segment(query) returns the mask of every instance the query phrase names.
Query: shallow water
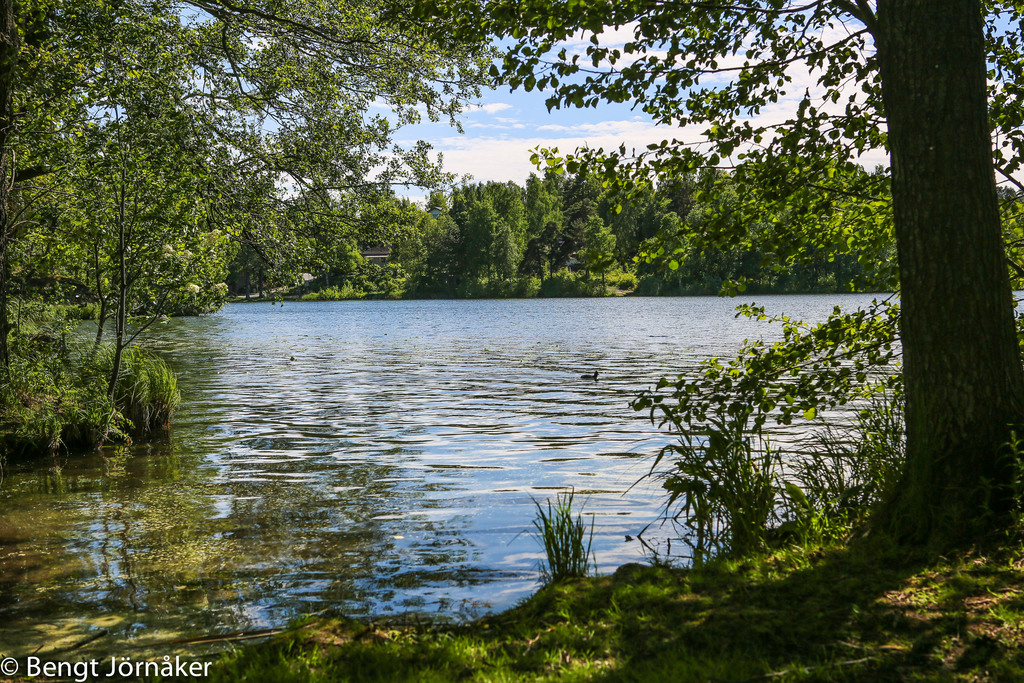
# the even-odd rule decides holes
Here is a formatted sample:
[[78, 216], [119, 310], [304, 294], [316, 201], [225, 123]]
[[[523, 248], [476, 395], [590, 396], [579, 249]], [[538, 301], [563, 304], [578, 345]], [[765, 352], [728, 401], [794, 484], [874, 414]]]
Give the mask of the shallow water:
[[[537, 501], [572, 486], [595, 525], [594, 548], [601, 573], [644, 557], [637, 534], [657, 518], [663, 498], [654, 484], [638, 481], [667, 437], [627, 405], [636, 392], [711, 355], [732, 355], [748, 337], [771, 336], [774, 328], [733, 317], [737, 299], [696, 298], [236, 304], [213, 316], [169, 321], [151, 334], [145, 344], [163, 354], [179, 374], [183, 399], [170, 442], [119, 454], [113, 450], [62, 459], [58, 473], [50, 463], [5, 463], [0, 482], [0, 653], [21, 656], [77, 645], [75, 653], [123, 654], [124, 650], [208, 634], [276, 627], [301, 614], [331, 608], [359, 616], [413, 613], [433, 619], [461, 619], [509, 607], [536, 589], [541, 551], [530, 531]], [[852, 308], [870, 303], [870, 295], [758, 296], [769, 312], [820, 320], [837, 304]], [[664, 549], [664, 531], [654, 527], [643, 538]], [[599, 381], [579, 379], [597, 369]]]

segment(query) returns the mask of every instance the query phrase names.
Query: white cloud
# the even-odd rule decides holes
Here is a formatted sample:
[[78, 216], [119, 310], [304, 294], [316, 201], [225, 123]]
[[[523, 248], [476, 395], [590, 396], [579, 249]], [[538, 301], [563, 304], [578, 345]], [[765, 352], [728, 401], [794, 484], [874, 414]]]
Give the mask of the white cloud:
[[508, 110], [514, 108], [511, 104], [499, 102], [493, 102], [495, 103], [477, 104], [468, 105], [465, 109], [466, 113], [482, 112], [493, 115], [499, 112]]
[[699, 132], [694, 126], [689, 129], [672, 129], [656, 126], [649, 121], [627, 120], [611, 120], [572, 127], [551, 125], [534, 127], [535, 133], [556, 129], [562, 135], [494, 136], [448, 136], [433, 141], [434, 148], [443, 154], [446, 169], [459, 174], [471, 174], [476, 181], [513, 181], [522, 183], [530, 173], [537, 173], [537, 169], [530, 161], [531, 151], [539, 147], [558, 148], [563, 154], [587, 146], [594, 148], [615, 149], [622, 143], [629, 149], [644, 150], [648, 144], [659, 142], [667, 137], [694, 136]]

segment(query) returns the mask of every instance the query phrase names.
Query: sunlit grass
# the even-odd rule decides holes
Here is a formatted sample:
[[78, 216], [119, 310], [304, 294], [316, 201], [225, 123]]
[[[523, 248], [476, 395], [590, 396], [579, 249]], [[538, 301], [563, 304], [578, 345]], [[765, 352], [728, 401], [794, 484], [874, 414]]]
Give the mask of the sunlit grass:
[[985, 555], [977, 550], [946, 558], [909, 558], [882, 540], [854, 547], [794, 548], [764, 556], [712, 562], [698, 570], [628, 565], [612, 575], [549, 585], [518, 608], [461, 626], [416, 626], [335, 619], [310, 620], [272, 643], [239, 650], [213, 669], [212, 680], [351, 681], [709, 681], [1024, 680], [1021, 624], [1024, 619], [1024, 553], [1019, 538]]

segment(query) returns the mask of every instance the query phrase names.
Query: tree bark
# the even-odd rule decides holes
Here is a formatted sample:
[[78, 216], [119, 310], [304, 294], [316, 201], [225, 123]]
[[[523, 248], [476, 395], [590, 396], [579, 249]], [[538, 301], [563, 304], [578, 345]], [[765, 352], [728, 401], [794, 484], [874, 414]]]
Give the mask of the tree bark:
[[0, 0], [0, 366], [7, 368], [9, 361], [8, 339], [10, 331], [8, 307], [9, 261], [13, 227], [10, 223], [14, 168], [12, 149], [14, 122], [13, 97], [15, 71], [20, 49], [20, 39], [14, 12], [14, 0]]
[[891, 157], [893, 202], [901, 288], [901, 321], [906, 399], [907, 458], [901, 485], [885, 516], [903, 540], [955, 544], [993, 527], [1014, 504], [1013, 480], [1017, 467], [1006, 446], [1024, 411], [1024, 378], [1015, 330], [1011, 288], [1001, 239], [987, 104], [983, 15], [979, 0], [879, 0], [876, 42]]
[[116, 408], [116, 392], [121, 366], [124, 349], [126, 345], [125, 336], [127, 313], [127, 297], [128, 289], [126, 247], [126, 205], [127, 175], [126, 170], [122, 167], [118, 194], [118, 210], [117, 217], [118, 239], [118, 281], [117, 304], [114, 316], [115, 330], [114, 354], [108, 388], [108, 393], [111, 406]]

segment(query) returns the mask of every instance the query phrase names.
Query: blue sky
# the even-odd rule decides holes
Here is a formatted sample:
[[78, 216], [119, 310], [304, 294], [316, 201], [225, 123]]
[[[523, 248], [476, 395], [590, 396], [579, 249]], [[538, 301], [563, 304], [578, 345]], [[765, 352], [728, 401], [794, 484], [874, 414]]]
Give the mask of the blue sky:
[[[521, 184], [535, 168], [530, 161], [531, 152], [538, 147], [555, 147], [565, 153], [586, 145], [610, 149], [625, 145], [627, 149], [643, 149], [649, 144], [675, 138], [690, 143], [699, 143], [706, 124], [676, 128], [656, 125], [640, 110], [635, 111], [627, 104], [602, 104], [596, 108], [547, 111], [544, 92], [510, 91], [506, 88], [485, 92], [478, 103], [463, 114], [463, 135], [446, 124], [421, 124], [400, 130], [395, 141], [409, 145], [422, 138], [443, 154], [445, 169], [460, 176], [470, 176], [473, 181], [513, 181]], [[803, 63], [793, 63], [786, 70], [791, 79], [786, 89], [788, 94], [761, 111], [753, 123], [768, 126], [781, 123], [794, 116], [800, 99], [807, 90], [821, 111], [837, 113], [844, 111], [846, 98], [842, 97], [837, 104], [821, 101], [825, 90], [817, 82], [817, 74], [810, 72]], [[600, 36], [601, 45], [609, 47], [620, 46], [633, 38], [631, 26], [605, 29]], [[837, 24], [824, 30], [822, 36], [827, 45], [842, 39], [861, 26]], [[878, 149], [861, 156], [860, 161], [867, 168], [888, 164], [888, 155]], [[589, 33], [563, 43], [570, 54], [582, 54], [589, 43]], [[419, 201], [425, 193], [415, 188], [398, 188], [399, 194]], [[734, 56], [719, 60], [720, 67], [742, 65], [743, 57]], [[848, 94], [859, 95], [859, 83], [850, 80], [844, 89]], [[715, 86], [715, 81], [708, 77], [701, 85]]]
[[[629, 147], [642, 147], [671, 136], [667, 129], [655, 127], [647, 116], [625, 104], [602, 104], [597, 108], [548, 111], [545, 103], [547, 95], [542, 92], [510, 91], [506, 89], [486, 91], [483, 97], [462, 115], [464, 134], [443, 123], [412, 126], [399, 132], [398, 142], [408, 144], [421, 138], [443, 155], [445, 169], [460, 176], [469, 175], [473, 181], [513, 181], [522, 184], [531, 172], [538, 172], [529, 159], [536, 147], [557, 147], [564, 153], [585, 145], [609, 148], [625, 143]], [[422, 193], [414, 189], [400, 194], [415, 198], [421, 197]]]

